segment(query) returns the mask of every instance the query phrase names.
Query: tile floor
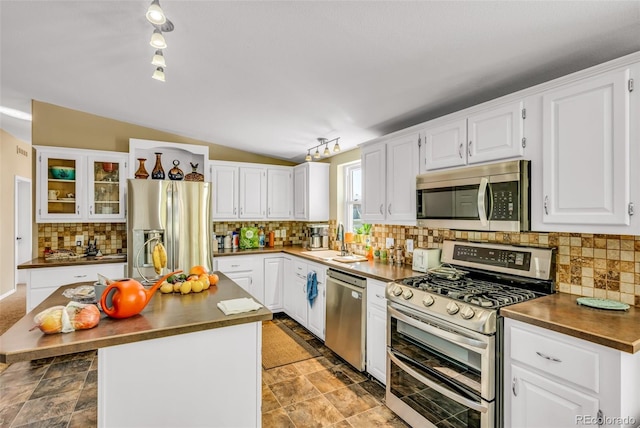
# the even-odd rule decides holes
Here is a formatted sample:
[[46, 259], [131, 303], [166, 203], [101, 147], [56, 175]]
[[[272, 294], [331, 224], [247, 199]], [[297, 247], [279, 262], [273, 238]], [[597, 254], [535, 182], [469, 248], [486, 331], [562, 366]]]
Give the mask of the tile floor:
[[[319, 340], [290, 318], [283, 314], [276, 314], [273, 321], [284, 323], [321, 353], [319, 357], [263, 371], [262, 404], [262, 424], [264, 428], [309, 427], [334, 427], [338, 428], [361, 427], [404, 427], [408, 426], [384, 405], [384, 387], [378, 382], [354, 370], [340, 359]], [[5, 368], [0, 374], [0, 428], [28, 427], [90, 428], [97, 426], [97, 352], [82, 353], [13, 364]]]

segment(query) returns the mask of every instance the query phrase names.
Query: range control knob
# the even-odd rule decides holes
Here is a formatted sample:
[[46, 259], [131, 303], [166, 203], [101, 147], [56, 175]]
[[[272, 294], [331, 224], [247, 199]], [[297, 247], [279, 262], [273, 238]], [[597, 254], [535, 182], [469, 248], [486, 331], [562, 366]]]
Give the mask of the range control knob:
[[466, 320], [473, 318], [475, 314], [475, 312], [470, 306], [466, 306], [462, 308], [460, 312], [460, 316], [464, 319], [468, 319]]
[[424, 306], [428, 307], [434, 304], [435, 300], [434, 299], [431, 295], [428, 295], [423, 298], [422, 302]]
[[412, 298], [413, 296], [413, 292], [410, 290], [405, 290], [402, 295], [405, 300], [408, 300]]
[[446, 307], [446, 311], [451, 315], [455, 315], [459, 310], [459, 309], [458, 305], [454, 302], [449, 302]]
[[391, 294], [393, 294], [395, 296], [400, 296], [403, 292], [402, 288], [400, 286], [396, 285], [394, 285], [391, 289]]

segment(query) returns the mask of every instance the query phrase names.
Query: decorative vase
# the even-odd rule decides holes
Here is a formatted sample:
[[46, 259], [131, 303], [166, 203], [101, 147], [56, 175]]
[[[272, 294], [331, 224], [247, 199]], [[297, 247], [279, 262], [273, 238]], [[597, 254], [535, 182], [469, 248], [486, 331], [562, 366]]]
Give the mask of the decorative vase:
[[164, 170], [162, 166], [161, 159], [162, 153], [155, 152], [156, 158], [156, 162], [153, 170], [151, 175], [152, 179], [156, 179], [163, 180], [165, 179], [165, 174]]
[[190, 162], [190, 166], [192, 167], [192, 172], [186, 175], [184, 179], [187, 181], [203, 182], [204, 180], [204, 175], [197, 172], [197, 169], [199, 164]]
[[183, 171], [177, 166], [181, 163], [180, 162], [179, 160], [174, 160], [173, 163], [174, 167], [168, 172], [168, 176], [170, 180], [174, 180], [177, 181], [182, 180], [184, 177]]
[[139, 166], [136, 172], [135, 173], [135, 178], [138, 179], [146, 179], [150, 176], [149, 175], [145, 167], [145, 163], [146, 159], [144, 158], [140, 158], [136, 159], [139, 161]]

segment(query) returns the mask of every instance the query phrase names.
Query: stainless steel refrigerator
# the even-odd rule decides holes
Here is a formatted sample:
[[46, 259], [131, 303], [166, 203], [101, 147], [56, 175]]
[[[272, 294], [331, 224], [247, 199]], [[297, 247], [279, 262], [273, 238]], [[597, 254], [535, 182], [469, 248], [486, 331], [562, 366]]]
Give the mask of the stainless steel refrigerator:
[[[139, 278], [149, 284], [164, 274], [176, 270], [188, 271], [192, 266], [203, 265], [209, 272], [213, 270], [211, 202], [211, 184], [206, 182], [191, 182], [181, 181], [128, 179], [127, 200], [128, 204], [127, 223], [127, 261], [128, 277]], [[163, 242], [167, 252], [167, 267], [160, 275], [155, 272], [152, 261], [152, 252], [156, 242]]]

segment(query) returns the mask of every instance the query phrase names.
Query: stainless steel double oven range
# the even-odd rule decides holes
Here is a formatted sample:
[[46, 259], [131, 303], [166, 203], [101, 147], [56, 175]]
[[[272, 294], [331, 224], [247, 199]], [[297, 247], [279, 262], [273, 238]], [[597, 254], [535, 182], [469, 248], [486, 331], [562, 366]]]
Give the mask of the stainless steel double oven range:
[[386, 290], [388, 306], [386, 405], [413, 427], [502, 427], [502, 353], [503, 321], [499, 313], [500, 307], [553, 293], [553, 250], [548, 249], [466, 242], [444, 241], [441, 259], [443, 266], [439, 271], [390, 283]]

